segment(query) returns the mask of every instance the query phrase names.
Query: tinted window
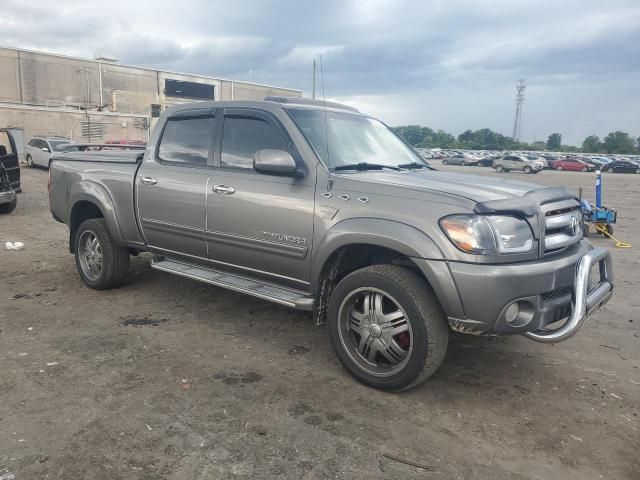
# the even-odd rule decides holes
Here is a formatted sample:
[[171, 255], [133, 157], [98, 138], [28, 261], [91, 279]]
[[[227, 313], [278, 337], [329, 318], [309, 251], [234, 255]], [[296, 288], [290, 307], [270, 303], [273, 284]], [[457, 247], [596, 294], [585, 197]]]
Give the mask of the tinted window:
[[35, 139], [33, 139], [28, 142], [29, 147], [30, 146], [35, 147], [37, 142]]
[[159, 158], [164, 161], [179, 164], [206, 166], [210, 147], [212, 142], [215, 118], [193, 118], [191, 119], [169, 119], [165, 127], [159, 148]]
[[265, 121], [257, 118], [239, 117], [225, 117], [222, 143], [221, 166], [240, 168], [253, 168], [253, 157], [256, 152], [263, 149], [275, 149], [289, 151], [288, 144], [276, 127]]

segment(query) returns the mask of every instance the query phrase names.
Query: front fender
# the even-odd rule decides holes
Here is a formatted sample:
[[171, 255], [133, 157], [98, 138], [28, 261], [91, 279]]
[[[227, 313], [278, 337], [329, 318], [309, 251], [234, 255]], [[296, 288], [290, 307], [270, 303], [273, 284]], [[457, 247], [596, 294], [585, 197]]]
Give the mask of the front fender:
[[373, 245], [390, 249], [412, 259], [433, 289], [446, 315], [464, 317], [464, 311], [459, 294], [443, 252], [431, 237], [416, 228], [406, 224], [385, 219], [371, 218], [356, 218], [342, 221], [333, 226], [325, 235], [314, 250], [312, 269], [312, 287], [315, 292], [321, 277], [324, 266], [334, 252], [344, 246], [356, 244], [364, 244]]
[[76, 207], [79, 203], [84, 201], [93, 203], [99, 208], [102, 213], [109, 232], [115, 243], [121, 246], [125, 246], [126, 244], [118, 223], [113, 200], [106, 188], [95, 182], [85, 180], [74, 184], [70, 192], [69, 199], [70, 208], [69, 213], [66, 223], [71, 227]]
[[341, 221], [329, 229], [314, 249], [311, 277], [315, 287], [322, 272], [322, 268], [333, 253], [342, 247], [355, 244], [367, 244], [387, 248], [408, 257], [426, 259], [443, 260], [444, 256], [441, 250], [432, 239], [423, 232], [409, 225], [391, 220], [372, 218], [354, 218]]

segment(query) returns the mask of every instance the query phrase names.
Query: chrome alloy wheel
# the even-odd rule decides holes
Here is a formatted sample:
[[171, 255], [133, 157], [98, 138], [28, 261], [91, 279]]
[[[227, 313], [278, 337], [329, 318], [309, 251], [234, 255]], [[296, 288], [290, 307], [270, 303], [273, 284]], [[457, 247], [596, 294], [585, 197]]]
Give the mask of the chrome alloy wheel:
[[413, 350], [413, 333], [406, 312], [394, 298], [384, 291], [371, 287], [365, 287], [354, 290], [345, 297], [339, 308], [338, 315], [338, 330], [340, 342], [351, 360], [362, 370], [371, 375], [382, 377], [394, 376], [406, 366]]
[[85, 276], [92, 281], [98, 280], [102, 272], [103, 264], [103, 258], [101, 245], [96, 235], [90, 231], [87, 230], [82, 233], [78, 241], [79, 257], [81, 267]]

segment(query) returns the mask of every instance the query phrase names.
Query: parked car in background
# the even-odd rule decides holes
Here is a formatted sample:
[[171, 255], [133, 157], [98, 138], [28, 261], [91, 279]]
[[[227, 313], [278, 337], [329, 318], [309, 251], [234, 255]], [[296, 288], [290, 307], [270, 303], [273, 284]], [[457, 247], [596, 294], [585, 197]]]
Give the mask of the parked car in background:
[[25, 158], [29, 167], [39, 166], [48, 168], [55, 155], [63, 151], [65, 146], [73, 143], [70, 139], [58, 136], [39, 136], [31, 139], [26, 146]]
[[525, 155], [526, 159], [530, 161], [537, 161], [542, 162], [543, 166], [543, 170], [549, 168], [549, 164], [547, 159], [542, 156], [532, 155]]
[[444, 165], [451, 165], [472, 166], [477, 166], [479, 161], [475, 158], [469, 157], [463, 154], [456, 154], [450, 157], [441, 159]]
[[618, 160], [608, 164], [604, 167], [604, 171], [611, 173], [631, 173], [640, 174], [640, 164], [629, 160]]
[[488, 167], [492, 167], [493, 165], [493, 161], [497, 159], [501, 158], [501, 155], [492, 155], [479, 160], [478, 164], [479, 166]]
[[584, 172], [593, 171], [597, 168], [581, 159], [575, 158], [567, 157], [565, 158], [559, 159], [552, 162], [551, 167], [557, 170], [580, 171]]
[[536, 173], [544, 169], [544, 162], [541, 160], [530, 160], [526, 157], [515, 155], [505, 155], [498, 158], [493, 161], [493, 165], [497, 172], [522, 171], [527, 174]]
[[104, 143], [106, 144], [127, 145], [143, 146], [147, 145], [146, 141], [122, 139], [116, 140], [111, 139], [113, 140], [108, 140]]

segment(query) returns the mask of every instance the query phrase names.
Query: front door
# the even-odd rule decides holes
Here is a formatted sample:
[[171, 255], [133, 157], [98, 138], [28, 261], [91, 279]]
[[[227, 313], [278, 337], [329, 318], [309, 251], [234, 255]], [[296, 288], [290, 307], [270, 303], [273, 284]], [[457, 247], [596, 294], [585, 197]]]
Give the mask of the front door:
[[206, 245], [204, 237], [206, 212], [205, 207], [207, 185], [211, 169], [216, 119], [212, 109], [193, 111], [181, 111], [169, 117], [163, 129], [157, 150], [153, 154], [147, 155], [137, 174], [136, 183], [138, 214], [145, 240], [152, 251], [172, 256], [179, 256], [198, 261], [206, 261]]
[[315, 168], [307, 168], [306, 178], [295, 178], [257, 173], [253, 168], [253, 155], [260, 149], [276, 149], [288, 151], [300, 166], [303, 161], [286, 131], [274, 116], [259, 110], [234, 108], [225, 109], [219, 159], [212, 173], [207, 198], [207, 226], [206, 233], [209, 257], [212, 263], [237, 269], [249, 275], [254, 275], [302, 288], [308, 286], [312, 245], [315, 179]]

